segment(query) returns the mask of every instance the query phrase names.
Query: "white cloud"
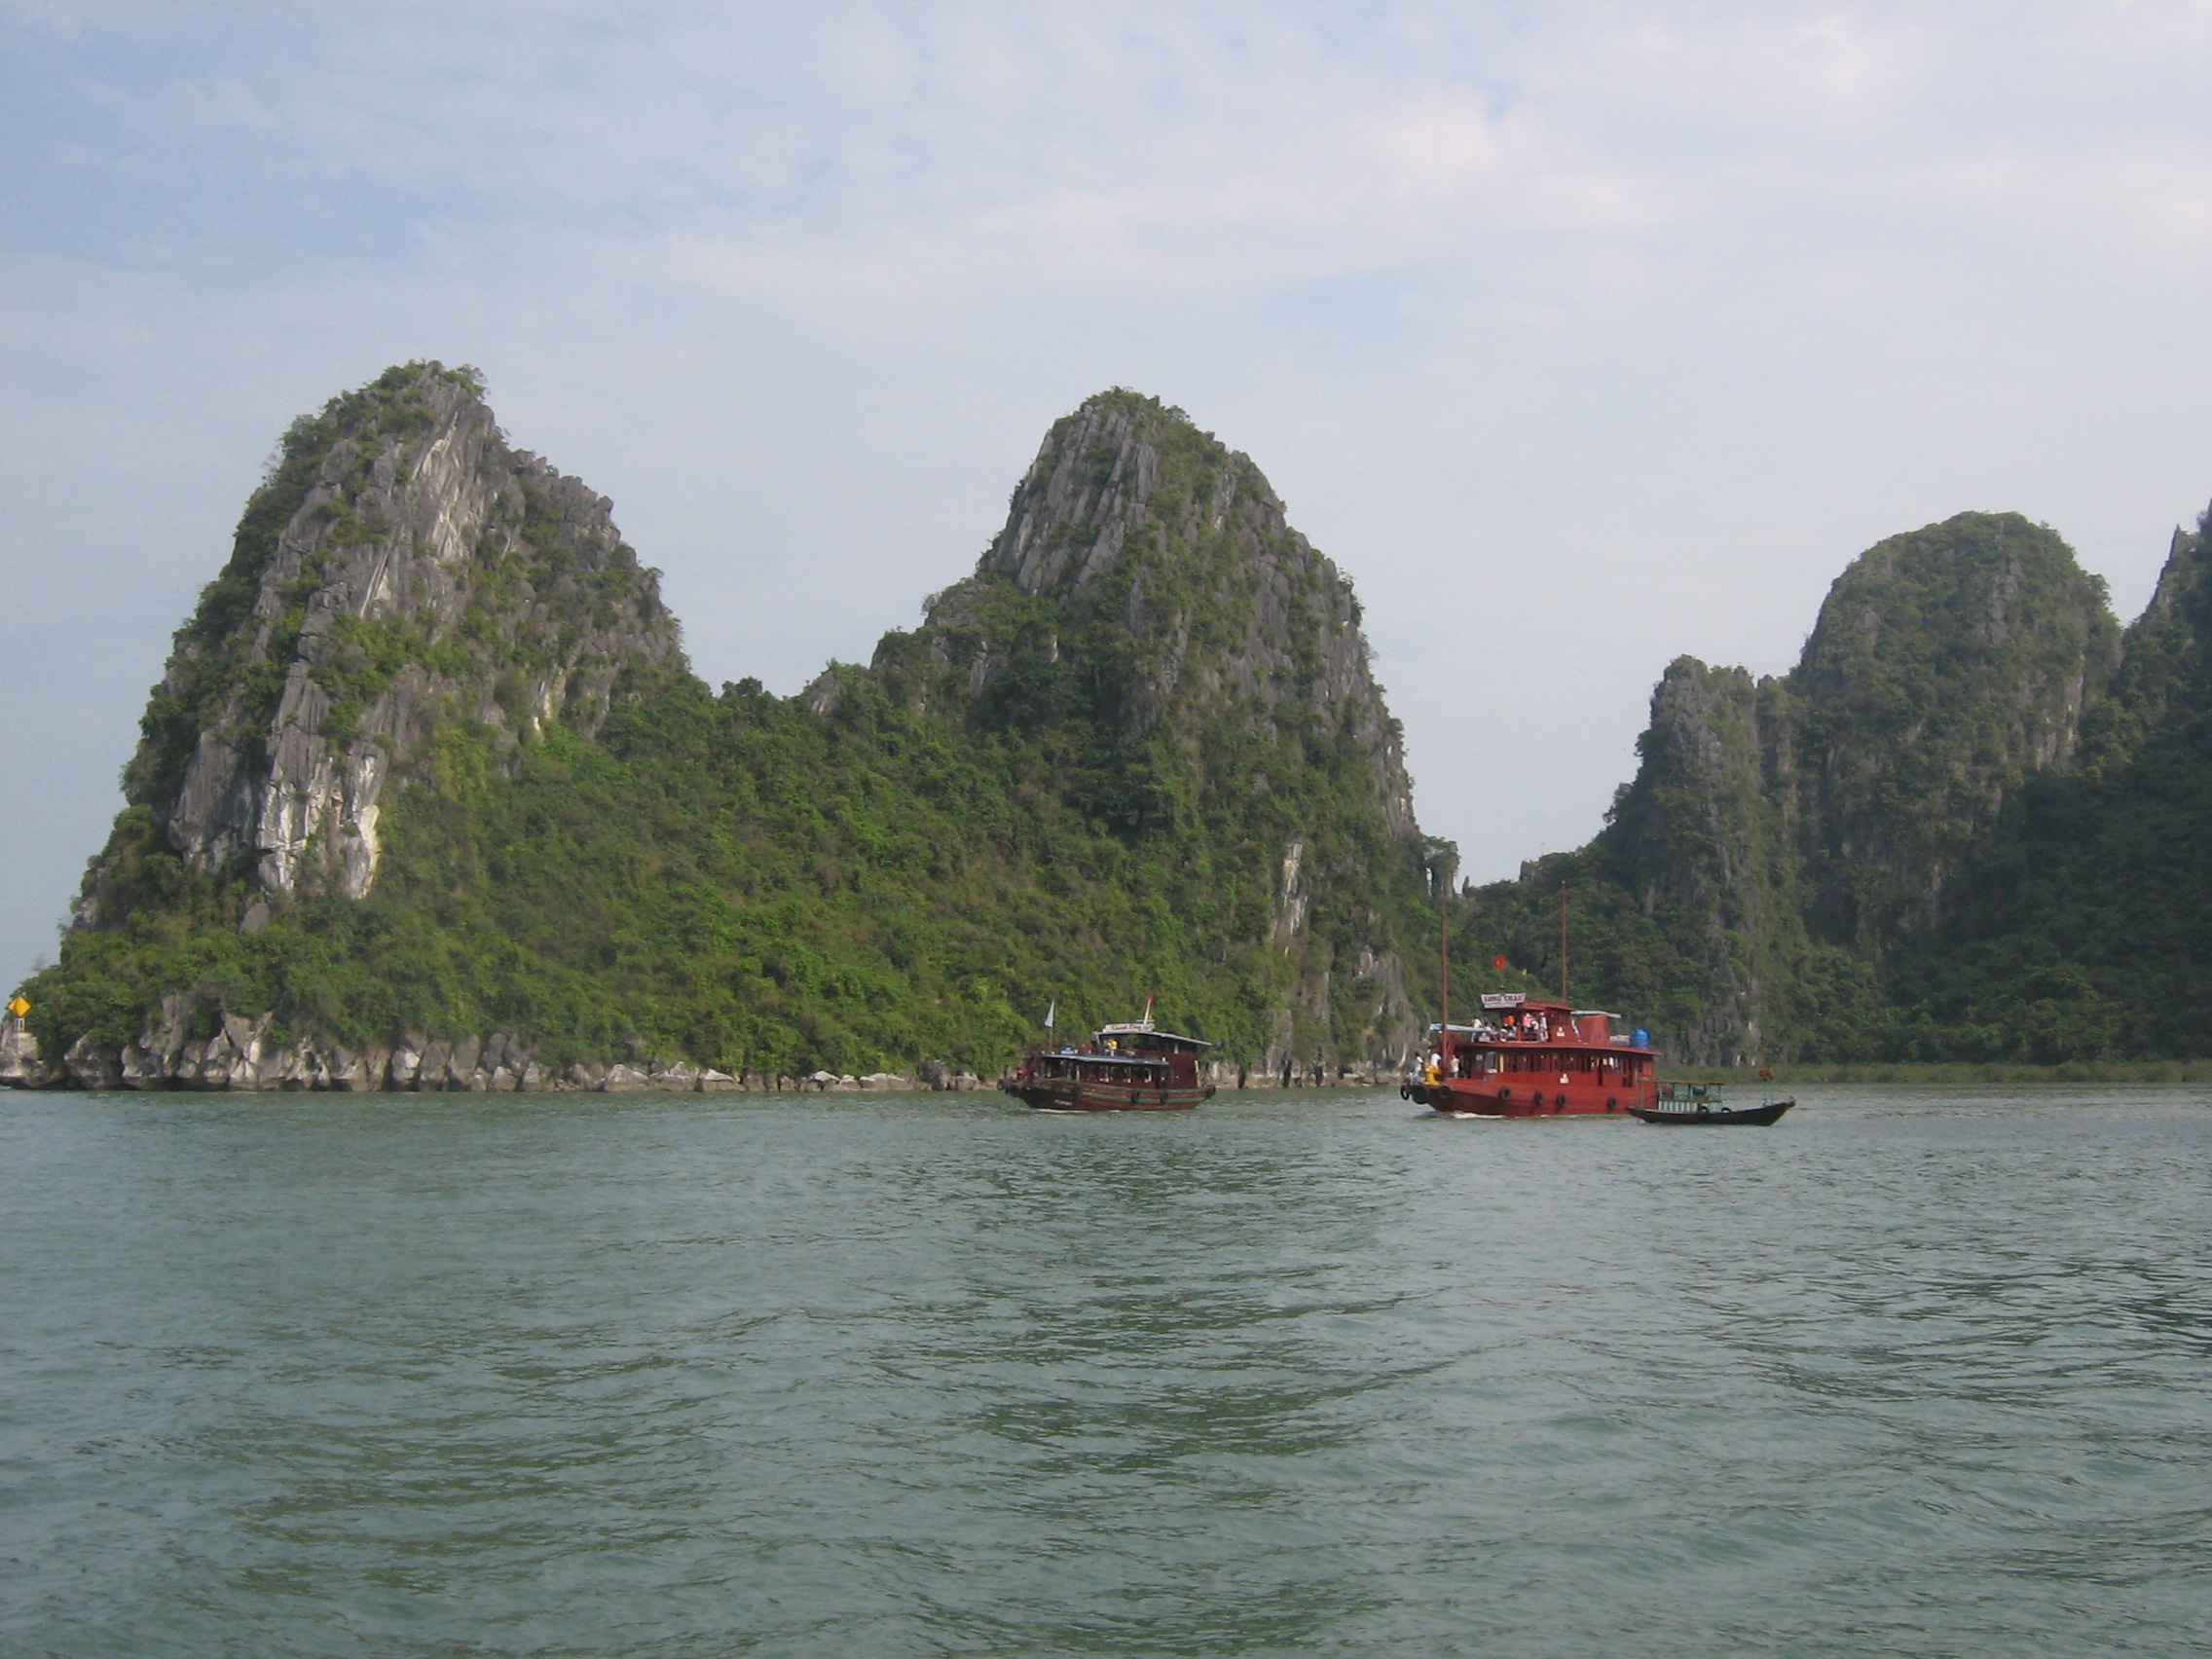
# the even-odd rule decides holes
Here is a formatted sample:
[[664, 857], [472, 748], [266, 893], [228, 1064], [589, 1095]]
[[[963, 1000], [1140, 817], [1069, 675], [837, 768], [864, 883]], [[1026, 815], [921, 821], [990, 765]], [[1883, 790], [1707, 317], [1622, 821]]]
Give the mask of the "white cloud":
[[[412, 354], [480, 361], [515, 436], [612, 494], [631, 537], [662, 567], [703, 670], [793, 686], [827, 654], [854, 655], [975, 556], [1048, 419], [1106, 383], [1156, 389], [1258, 457], [1306, 527], [1360, 580], [1394, 702], [1408, 719], [1424, 823], [1464, 842], [1477, 874], [1585, 837], [1626, 768], [1650, 679], [1676, 650], [1785, 667], [1834, 571], [1876, 536], [1969, 506], [2016, 506], [2070, 533], [2125, 602], [2144, 595], [2167, 527], [2212, 490], [2202, 276], [2212, 205], [2212, 140], [2200, 121], [2212, 22], [2206, 5], [0, 5], [8, 168], [0, 179], [0, 574], [11, 583], [17, 708], [56, 700], [112, 740], [39, 750], [0, 906], [0, 942], [25, 958], [82, 865], [168, 628], [220, 559], [244, 486], [290, 414]], [[1533, 735], [1569, 758], [1535, 785], [1513, 761]]]

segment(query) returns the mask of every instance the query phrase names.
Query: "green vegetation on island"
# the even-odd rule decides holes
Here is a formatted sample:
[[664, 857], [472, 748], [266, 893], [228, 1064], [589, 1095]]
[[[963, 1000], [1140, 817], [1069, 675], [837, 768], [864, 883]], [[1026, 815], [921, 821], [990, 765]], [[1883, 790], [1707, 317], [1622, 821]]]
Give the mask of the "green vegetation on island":
[[[1456, 858], [1417, 828], [1398, 732], [1372, 676], [1349, 581], [1297, 534], [1254, 464], [1154, 399], [1116, 389], [1054, 424], [976, 571], [927, 600], [922, 621], [786, 699], [748, 680], [714, 692], [691, 674], [656, 586], [595, 492], [506, 442], [469, 371], [411, 364], [294, 424], [150, 699], [112, 838], [92, 864], [59, 961], [24, 986], [47, 1077], [185, 1079], [198, 1045], [303, 1077], [313, 1053], [489, 1037], [549, 1068], [590, 1058], [774, 1074], [1002, 1064], [1052, 1003], [1066, 1031], [1135, 1014], [1146, 994], [1235, 1069], [1373, 1070], [1405, 1061], [1435, 1005], [1435, 936]], [[1835, 581], [1794, 671], [1774, 679], [1678, 658], [1656, 686], [1637, 770], [1592, 843], [1447, 901], [1458, 993], [1556, 985], [1560, 886], [1573, 907], [1572, 995], [1627, 1013], [1679, 1060], [1842, 1076], [1868, 1068], [2168, 1066], [2212, 1053], [2212, 586], [2203, 577], [2208, 524], [2177, 537], [2152, 607], [2125, 632], [2059, 536], [2015, 515], [1969, 513], [1877, 544]]]
[[2178, 536], [2154, 605], [2122, 634], [2103, 589], [2052, 532], [2012, 515], [1967, 514], [1878, 544], [1836, 581], [1796, 671], [1775, 680], [1679, 659], [1656, 688], [1638, 771], [1594, 842], [1469, 895], [1457, 928], [1472, 949], [1494, 940], [1541, 975], [1557, 962], [1551, 904], [1563, 880], [1575, 901], [1575, 994], [1639, 1010], [1679, 1054], [1713, 1064], [1794, 1064], [1801, 1068], [1900, 1063], [2054, 1066], [2212, 1055], [2212, 833], [2207, 833], [2212, 698], [2202, 649], [2212, 613], [2199, 574], [2202, 535]]
[[93, 867], [59, 962], [26, 986], [42, 1050], [122, 1051], [179, 1008], [191, 1034], [210, 1039], [226, 1015], [267, 1020], [266, 1041], [370, 1045], [401, 1034], [518, 1033], [549, 1064], [596, 1054], [780, 1073], [1003, 1063], [1057, 1001], [1063, 1029], [1134, 1014], [1149, 992], [1177, 1026], [1213, 1039], [1231, 1064], [1375, 1066], [1405, 1052], [1425, 988], [1434, 847], [1414, 827], [1396, 729], [1371, 681], [1350, 585], [1289, 526], [1258, 470], [1173, 411], [1132, 392], [1107, 392], [1056, 425], [978, 572], [931, 599], [921, 627], [886, 636], [869, 667], [838, 666], [790, 700], [744, 681], [714, 693], [686, 670], [654, 585], [585, 488], [506, 448], [467, 374], [413, 364], [296, 424], [151, 701], [123, 816]]

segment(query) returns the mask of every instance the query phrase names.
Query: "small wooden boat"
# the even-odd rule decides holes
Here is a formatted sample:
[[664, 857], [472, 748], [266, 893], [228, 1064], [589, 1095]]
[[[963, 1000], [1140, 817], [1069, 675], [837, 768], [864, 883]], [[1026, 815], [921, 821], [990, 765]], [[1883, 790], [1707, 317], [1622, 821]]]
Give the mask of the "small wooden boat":
[[1685, 1094], [1682, 1098], [1664, 1105], [1627, 1107], [1628, 1114], [1642, 1122], [1665, 1125], [1720, 1126], [1741, 1124], [1769, 1125], [1774, 1124], [1795, 1104], [1793, 1097], [1751, 1107], [1731, 1108], [1714, 1103], [1711, 1098], [1696, 1098]]

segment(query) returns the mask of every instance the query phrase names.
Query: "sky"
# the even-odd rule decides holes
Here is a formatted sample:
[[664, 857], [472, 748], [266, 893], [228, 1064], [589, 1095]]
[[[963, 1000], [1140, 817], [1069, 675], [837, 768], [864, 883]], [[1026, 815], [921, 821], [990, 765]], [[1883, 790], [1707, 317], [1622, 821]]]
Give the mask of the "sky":
[[2014, 510], [2058, 529], [2131, 617], [2147, 599], [2172, 534], [2212, 497], [2212, 4], [1374, 3], [776, 4], [0, 0], [0, 969], [49, 960], [86, 861], [105, 836], [146, 692], [286, 424], [396, 361], [476, 364], [511, 437], [612, 498], [624, 535], [658, 569], [700, 675], [795, 691], [830, 659], [855, 660], [976, 562], [1050, 423], [1097, 389], [1127, 385], [1178, 405], [1267, 472], [1299, 527], [1355, 580], [1385, 694], [1405, 725], [1419, 818], [1485, 880], [1589, 838], [1633, 764], [1653, 681], [1677, 654], [1786, 672], [1838, 571], [1870, 543], [1964, 510]]

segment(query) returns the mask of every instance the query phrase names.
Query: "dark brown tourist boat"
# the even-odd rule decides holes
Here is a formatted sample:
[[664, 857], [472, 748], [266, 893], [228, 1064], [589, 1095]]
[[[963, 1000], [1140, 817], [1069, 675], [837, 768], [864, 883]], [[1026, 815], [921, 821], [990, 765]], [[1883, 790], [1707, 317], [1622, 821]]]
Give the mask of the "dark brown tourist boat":
[[1050, 1111], [1167, 1111], [1192, 1109], [1216, 1092], [1213, 1085], [1201, 1082], [1197, 1071], [1199, 1053], [1213, 1045], [1198, 1039], [1158, 1030], [1151, 1019], [1149, 999], [1145, 1017], [1136, 1023], [1105, 1025], [1085, 1046], [1034, 1047], [1000, 1083], [1000, 1088], [1035, 1109]]

